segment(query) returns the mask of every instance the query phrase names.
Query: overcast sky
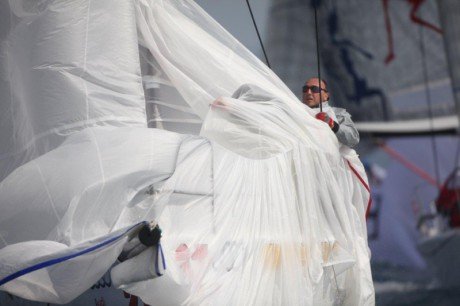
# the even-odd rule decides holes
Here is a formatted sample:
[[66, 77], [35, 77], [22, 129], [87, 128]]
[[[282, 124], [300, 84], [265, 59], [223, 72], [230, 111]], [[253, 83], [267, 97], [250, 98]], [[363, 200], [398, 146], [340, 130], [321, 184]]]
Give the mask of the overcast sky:
[[[194, 0], [225, 28], [251, 51], [263, 61], [263, 54], [257, 36], [255, 29], [252, 22], [246, 0]], [[262, 39], [267, 35], [266, 31], [269, 8], [271, 0], [251, 0], [250, 2]]]

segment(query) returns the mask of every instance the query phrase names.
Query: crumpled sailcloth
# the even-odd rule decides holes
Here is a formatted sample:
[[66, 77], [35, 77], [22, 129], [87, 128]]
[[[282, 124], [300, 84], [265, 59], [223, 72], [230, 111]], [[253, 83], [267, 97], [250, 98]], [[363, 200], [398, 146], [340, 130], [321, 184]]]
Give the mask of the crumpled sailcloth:
[[[163, 231], [161, 246], [166, 267], [161, 277], [121, 284], [119, 288], [139, 296], [150, 305], [161, 299], [171, 304], [212, 305], [374, 305], [374, 294], [369, 261], [365, 217], [369, 196], [363, 167], [354, 151], [341, 145], [327, 125], [314, 118], [314, 111], [301, 103], [279, 78], [192, 1], [152, 0], [59, 0], [27, 1], [11, 0], [2, 12], [1, 58], [0, 204], [0, 289], [27, 299], [55, 303], [67, 303], [85, 291], [115, 264], [122, 249], [146, 221], [157, 221]], [[182, 133], [147, 127], [147, 120], [181, 123], [180, 112], [188, 114], [201, 124], [200, 135], [188, 135], [184, 118]], [[161, 84], [177, 92], [177, 100], [164, 95], [153, 102], [146, 99], [145, 92], [153, 84]], [[149, 113], [146, 102], [171, 109], [162, 117]]]

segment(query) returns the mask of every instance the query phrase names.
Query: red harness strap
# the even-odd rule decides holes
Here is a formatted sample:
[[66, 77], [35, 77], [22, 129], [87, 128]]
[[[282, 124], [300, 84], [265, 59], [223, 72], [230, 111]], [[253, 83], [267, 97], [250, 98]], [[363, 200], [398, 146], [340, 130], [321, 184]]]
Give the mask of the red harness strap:
[[369, 198], [368, 202], [365, 216], [367, 220], [369, 214], [372, 203], [372, 200], [370, 188], [366, 182], [364, 180], [359, 174], [355, 168], [353, 168], [353, 167], [349, 161], [347, 160], [348, 165], [352, 171], [354, 173], [361, 183], [369, 193]]

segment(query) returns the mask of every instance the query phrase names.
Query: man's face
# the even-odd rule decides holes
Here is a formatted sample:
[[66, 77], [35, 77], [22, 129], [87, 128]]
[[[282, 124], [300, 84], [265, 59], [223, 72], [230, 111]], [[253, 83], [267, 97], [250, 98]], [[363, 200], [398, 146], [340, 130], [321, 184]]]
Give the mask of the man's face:
[[326, 101], [330, 98], [329, 97], [326, 86], [323, 81], [322, 83], [321, 81], [321, 88], [323, 89], [321, 93], [321, 97], [320, 99], [319, 86], [319, 82], [318, 78], [310, 78], [305, 84], [303, 92], [302, 101], [302, 102], [310, 107], [317, 107], [322, 99], [322, 102]]

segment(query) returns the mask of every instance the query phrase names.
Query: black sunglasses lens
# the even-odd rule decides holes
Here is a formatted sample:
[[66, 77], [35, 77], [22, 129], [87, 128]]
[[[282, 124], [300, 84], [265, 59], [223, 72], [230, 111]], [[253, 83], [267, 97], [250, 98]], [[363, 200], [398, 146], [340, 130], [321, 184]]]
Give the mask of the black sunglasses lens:
[[312, 86], [310, 87], [312, 92], [315, 93], [320, 93], [321, 90], [320, 87], [316, 86]]
[[312, 93], [320, 93], [321, 90], [320, 87], [316, 86], [310, 86], [304, 85], [306, 86], [303, 86], [302, 90], [304, 91], [302, 92], [306, 92], [310, 89]]

